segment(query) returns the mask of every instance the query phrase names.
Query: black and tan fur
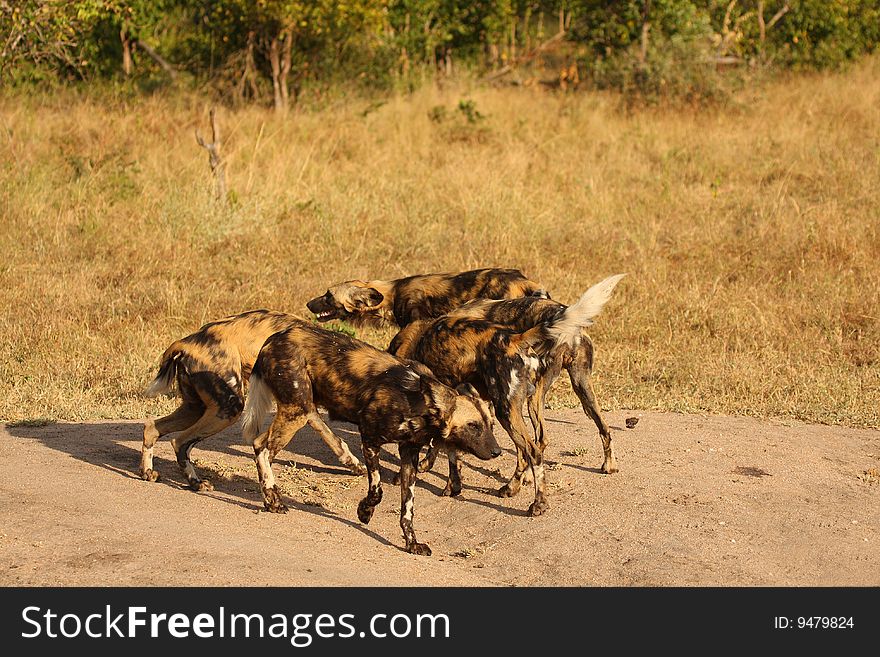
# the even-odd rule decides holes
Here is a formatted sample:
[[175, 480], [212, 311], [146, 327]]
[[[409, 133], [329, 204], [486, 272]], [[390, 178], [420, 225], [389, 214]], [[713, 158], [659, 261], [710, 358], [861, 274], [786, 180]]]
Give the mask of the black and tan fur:
[[[586, 411], [596, 423], [602, 436], [605, 458], [603, 473], [617, 472], [610, 431], [601, 416], [590, 381], [593, 355], [592, 342], [583, 330], [601, 310], [622, 275], [606, 279], [588, 290], [577, 303], [569, 307], [544, 299], [521, 299], [502, 301], [475, 301], [435, 320], [413, 323], [401, 330], [388, 349], [399, 357], [411, 358], [427, 365], [440, 380], [450, 385], [462, 382], [472, 382], [485, 397], [493, 402], [498, 420], [509, 434], [517, 447], [517, 468], [509, 482], [498, 491], [501, 496], [512, 496], [519, 492], [527, 469], [531, 469], [535, 485], [535, 500], [529, 510], [530, 515], [539, 515], [548, 508], [543, 469], [543, 452], [547, 443], [543, 425], [544, 396], [563, 368], [568, 370], [574, 387]], [[450, 478], [445, 493], [456, 495], [461, 489], [458, 465], [454, 457], [450, 463]], [[524, 400], [528, 402], [529, 415], [534, 429], [534, 440], [526, 431], [521, 411]], [[434, 448], [421, 465], [422, 470], [430, 468], [436, 455]]]
[[[194, 445], [233, 424], [241, 414], [244, 404], [244, 389], [260, 349], [269, 336], [301, 320], [283, 313], [266, 310], [254, 310], [206, 324], [194, 333], [171, 344], [163, 354], [158, 374], [145, 393], [150, 397], [169, 391], [176, 381], [182, 401], [181, 406], [168, 416], [145, 421], [140, 475], [147, 481], [156, 481], [160, 475], [153, 468], [153, 450], [156, 440], [165, 435], [177, 432], [172, 442], [178, 464], [194, 489], [203, 491], [212, 489], [211, 483], [200, 478], [189, 457]], [[334, 435], [328, 445], [355, 474], [364, 474], [363, 466]]]
[[[267, 339], [255, 363], [243, 419], [244, 437], [252, 442], [265, 507], [269, 512], [286, 513], [270, 464], [306, 422], [323, 424], [318, 414], [317, 406], [325, 407], [332, 416], [358, 425], [369, 482], [368, 494], [358, 505], [358, 518], [368, 524], [382, 496], [379, 468], [379, 452], [382, 444], [398, 443], [401, 463], [401, 504], [400, 523], [409, 553], [430, 555], [429, 546], [417, 542], [413, 526], [413, 501], [420, 449], [442, 440], [450, 450], [464, 450], [484, 459], [494, 458], [502, 453], [492, 433], [492, 422], [489, 406], [470, 388], [457, 391], [442, 384], [422, 364], [404, 361], [353, 338], [300, 321]], [[275, 400], [278, 412], [267, 431], [261, 433], [261, 426]], [[325, 424], [323, 431], [332, 433]]]
[[347, 281], [333, 286], [324, 294], [309, 301], [306, 306], [322, 322], [337, 319], [360, 324], [395, 324], [401, 328], [414, 321], [439, 317], [473, 299], [507, 299], [531, 296], [548, 299], [547, 294], [540, 285], [526, 278], [519, 270], [490, 268], [451, 274], [437, 274], [417, 275], [389, 281], [376, 280], [367, 282], [358, 280]]

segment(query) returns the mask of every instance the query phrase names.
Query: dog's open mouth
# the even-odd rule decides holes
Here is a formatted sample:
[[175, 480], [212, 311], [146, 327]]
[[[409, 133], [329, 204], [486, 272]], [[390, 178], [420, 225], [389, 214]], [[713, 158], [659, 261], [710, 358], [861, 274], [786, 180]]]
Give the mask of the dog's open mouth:
[[335, 316], [335, 312], [331, 310], [323, 311], [315, 314], [318, 321], [322, 322], [327, 321], [331, 319]]

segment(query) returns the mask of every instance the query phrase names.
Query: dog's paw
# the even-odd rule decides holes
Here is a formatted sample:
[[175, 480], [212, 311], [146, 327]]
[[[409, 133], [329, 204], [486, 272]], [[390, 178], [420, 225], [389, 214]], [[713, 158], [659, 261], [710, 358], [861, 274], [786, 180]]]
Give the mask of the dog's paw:
[[359, 520], [364, 524], [368, 524], [372, 518], [375, 508], [375, 506], [368, 504], [366, 498], [360, 502], [358, 506], [357, 513]]
[[418, 472], [421, 473], [427, 472], [432, 468], [433, 462], [426, 458], [424, 458], [419, 461], [418, 466]]
[[520, 488], [514, 488], [509, 485], [511, 484], [505, 484], [497, 491], [498, 497], [512, 497], [518, 494]]
[[447, 497], [455, 497], [460, 495], [462, 491], [461, 486], [454, 486], [448, 482], [446, 486], [440, 495]]
[[528, 516], [532, 517], [536, 517], [541, 515], [549, 510], [550, 506], [546, 499], [542, 498], [540, 499], [536, 499], [530, 506], [528, 510]]
[[431, 556], [432, 552], [430, 548], [427, 544], [415, 542], [407, 545], [406, 551], [412, 554], [423, 556]]
[[214, 490], [214, 486], [210, 481], [206, 480], [200, 480], [202, 481], [192, 483], [192, 487], [194, 491], [201, 492], [208, 492]]
[[601, 467], [601, 472], [604, 474], [613, 474], [619, 471], [616, 460], [614, 459], [610, 459], [605, 461]]
[[361, 476], [367, 474], [367, 470], [365, 466], [359, 462], [355, 462], [348, 465], [349, 468], [352, 473], [357, 476]]
[[271, 513], [286, 514], [288, 511], [288, 507], [282, 502], [280, 493], [276, 486], [264, 491], [264, 506], [266, 511]]
[[160, 477], [159, 473], [153, 469], [149, 469], [141, 472], [141, 478], [146, 481], [151, 482], [156, 482]]

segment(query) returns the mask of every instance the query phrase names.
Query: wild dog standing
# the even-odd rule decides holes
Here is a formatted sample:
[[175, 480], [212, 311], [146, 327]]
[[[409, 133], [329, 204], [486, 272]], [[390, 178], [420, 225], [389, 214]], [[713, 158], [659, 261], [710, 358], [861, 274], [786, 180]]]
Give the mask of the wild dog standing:
[[[561, 347], [554, 352], [555, 357], [535, 379], [536, 393], [528, 398], [528, 411], [536, 440], [544, 449], [548, 445], [543, 424], [544, 412], [544, 398], [563, 368], [568, 372], [572, 387], [586, 413], [597, 426], [602, 440], [604, 458], [601, 468], [601, 473], [612, 474], [619, 470], [614, 452], [611, 432], [604, 420], [591, 383], [594, 349], [592, 341], [586, 331], [582, 329], [580, 339], [573, 348]], [[565, 305], [553, 300], [530, 297], [496, 301], [488, 300], [476, 300], [450, 312], [447, 317], [480, 320], [505, 326], [515, 331], [522, 332], [560, 316], [566, 309]], [[432, 320], [414, 322], [403, 329], [393, 338], [388, 351], [400, 355], [413, 354], [414, 346], [431, 325]], [[420, 472], [431, 470], [439, 450], [435, 446], [420, 464]], [[460, 483], [451, 478], [443, 494], [454, 495], [461, 491]]]
[[417, 275], [389, 281], [378, 280], [366, 282], [357, 280], [347, 281], [333, 286], [324, 294], [309, 301], [306, 306], [322, 322], [337, 319], [361, 323], [393, 323], [402, 328], [415, 320], [436, 318], [474, 299], [505, 299], [529, 296], [548, 298], [547, 294], [540, 285], [526, 278], [519, 270], [490, 268], [451, 274], [437, 274]]
[[[304, 322], [299, 322], [267, 339], [255, 363], [243, 419], [244, 437], [252, 442], [265, 507], [269, 512], [284, 513], [288, 510], [282, 502], [271, 467], [272, 461], [307, 421], [323, 432], [332, 433], [318, 416], [317, 407], [322, 406], [333, 416], [358, 425], [369, 479], [368, 495], [358, 505], [358, 518], [368, 524], [382, 497], [379, 466], [379, 450], [384, 443], [398, 443], [401, 463], [401, 508], [400, 523], [409, 553], [431, 555], [428, 546], [417, 542], [413, 527], [414, 490], [420, 449], [440, 440], [446, 441], [451, 449], [467, 451], [482, 459], [494, 458], [502, 453], [492, 433], [492, 422], [488, 404], [478, 398], [472, 389], [455, 391], [436, 380], [422, 364], [404, 361], [348, 336], [324, 330]], [[277, 415], [266, 432], [259, 432], [274, 400], [277, 404]]]
[[[475, 385], [485, 397], [493, 402], [498, 420], [512, 438], [517, 448], [517, 468], [510, 480], [499, 491], [500, 496], [512, 496], [519, 492], [527, 467], [532, 470], [535, 486], [535, 500], [529, 509], [529, 515], [538, 516], [550, 507], [546, 499], [543, 466], [543, 451], [547, 444], [543, 428], [543, 403], [545, 393], [563, 367], [567, 367], [585, 408], [600, 428], [605, 449], [604, 471], [609, 473], [617, 470], [608, 429], [601, 417], [589, 379], [592, 362], [592, 344], [582, 331], [602, 309], [623, 274], [606, 279], [591, 288], [572, 306], [566, 307], [554, 302], [542, 302], [543, 310], [534, 312], [530, 319], [537, 321], [529, 327], [525, 317], [514, 319], [513, 312], [527, 310], [528, 300], [497, 302], [475, 302], [475, 308], [464, 307], [436, 320], [414, 324], [401, 330], [388, 350], [400, 357], [414, 359], [427, 365], [441, 381], [450, 384], [469, 382]], [[459, 468], [454, 456], [450, 461], [450, 478], [445, 493], [456, 494], [461, 490]], [[536, 436], [534, 441], [526, 432], [521, 411], [524, 400], [529, 400], [529, 413]], [[422, 469], [428, 469], [437, 453], [431, 450]], [[505, 319], [515, 324], [510, 326], [495, 323]], [[505, 310], [501, 304], [515, 304]]]
[[[178, 409], [166, 417], [145, 421], [141, 466], [141, 478], [155, 482], [160, 476], [153, 468], [153, 448], [158, 438], [173, 432], [180, 432], [171, 440], [178, 463], [192, 488], [201, 491], [213, 489], [211, 483], [200, 478], [190, 459], [191, 448], [200, 441], [217, 433], [234, 423], [242, 412], [244, 387], [260, 349], [267, 338], [274, 333], [302, 320], [283, 313], [265, 310], [254, 310], [207, 324], [196, 332], [171, 344], [163, 354], [158, 374], [146, 391], [148, 397], [169, 391], [176, 380], [183, 403]], [[363, 474], [364, 468], [343, 442], [334, 436], [329, 437], [322, 435], [340, 460], [356, 474]]]

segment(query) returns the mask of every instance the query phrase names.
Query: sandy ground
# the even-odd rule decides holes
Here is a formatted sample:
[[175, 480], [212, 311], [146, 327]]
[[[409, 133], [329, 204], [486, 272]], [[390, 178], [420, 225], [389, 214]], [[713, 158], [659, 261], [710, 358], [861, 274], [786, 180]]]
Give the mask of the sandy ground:
[[[0, 426], [0, 585], [880, 585], [880, 432], [738, 418], [691, 416], [632, 411], [607, 414], [614, 429], [621, 472], [610, 476], [600, 474], [601, 451], [597, 432], [579, 410], [548, 412], [550, 512], [538, 519], [524, 516], [533, 496], [530, 486], [510, 500], [492, 494], [515, 464], [511, 441], [498, 430], [504, 456], [487, 463], [469, 457], [463, 470], [465, 490], [457, 500], [438, 496], [446, 476], [445, 458], [439, 460], [434, 472], [421, 476], [416, 499], [416, 532], [432, 546], [434, 557], [405, 554], [398, 524], [398, 489], [385, 482], [385, 496], [369, 527], [358, 523], [354, 508], [366, 489], [366, 478], [348, 475], [314, 433], [305, 428], [275, 464], [292, 511], [283, 517], [262, 512], [253, 463], [236, 427], [206, 441], [193, 453], [201, 470], [212, 478], [217, 490], [200, 494], [184, 489], [168, 442], [158, 443], [156, 465], [163, 478], [153, 484], [136, 478], [142, 426], [134, 422], [61, 423], [40, 427]], [[359, 455], [358, 435], [349, 424], [333, 426]], [[388, 452], [382, 480], [389, 483], [397, 458]], [[641, 419], [633, 430], [623, 425], [631, 415]]]

